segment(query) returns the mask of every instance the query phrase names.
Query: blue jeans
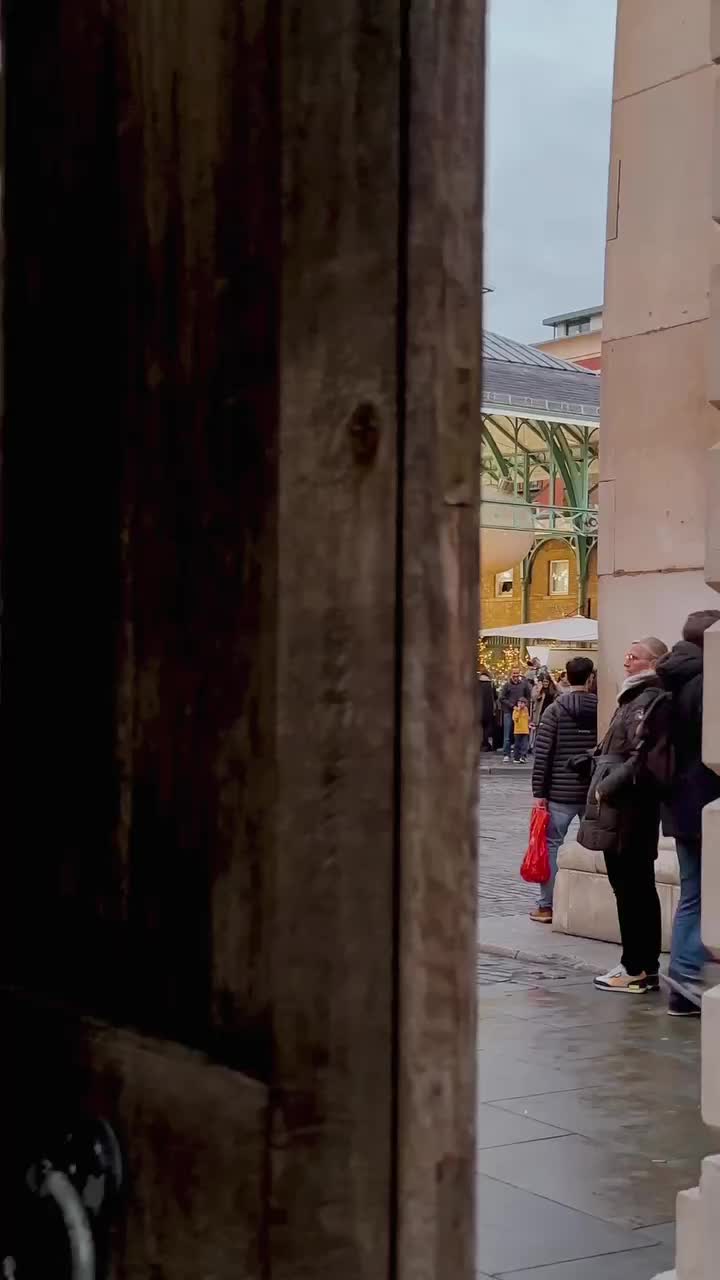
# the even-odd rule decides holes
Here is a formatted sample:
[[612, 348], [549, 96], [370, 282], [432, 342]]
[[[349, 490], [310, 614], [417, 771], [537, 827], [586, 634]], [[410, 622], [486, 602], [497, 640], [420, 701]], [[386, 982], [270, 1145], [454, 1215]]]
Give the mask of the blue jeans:
[[681, 839], [676, 840], [680, 874], [680, 898], [674, 921], [669, 968], [670, 975], [680, 981], [701, 979], [703, 969], [710, 956], [701, 940], [701, 839]]
[[514, 757], [515, 761], [521, 760], [525, 761], [527, 757], [529, 746], [529, 734], [515, 734], [514, 741]]
[[504, 732], [503, 743], [503, 757], [509, 757], [511, 753], [511, 745], [513, 738], [514, 731], [512, 711], [503, 711], [503, 728]]
[[547, 839], [550, 868], [550, 879], [540, 886], [540, 894], [538, 906], [542, 908], [552, 910], [554, 886], [557, 872], [557, 864], [558, 852], [566, 837], [570, 826], [574, 818], [581, 818], [584, 813], [585, 804], [574, 804], [549, 802], [548, 806], [550, 817]]

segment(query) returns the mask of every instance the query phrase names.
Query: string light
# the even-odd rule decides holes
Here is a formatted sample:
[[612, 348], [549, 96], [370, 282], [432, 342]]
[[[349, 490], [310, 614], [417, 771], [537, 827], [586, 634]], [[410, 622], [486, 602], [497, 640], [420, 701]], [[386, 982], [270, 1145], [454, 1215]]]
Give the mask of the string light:
[[517, 646], [512, 646], [502, 649], [488, 645], [484, 638], [478, 637], [477, 659], [478, 667], [485, 666], [490, 674], [497, 680], [504, 680], [509, 678], [511, 671], [517, 668], [524, 670], [530, 660], [527, 650]]

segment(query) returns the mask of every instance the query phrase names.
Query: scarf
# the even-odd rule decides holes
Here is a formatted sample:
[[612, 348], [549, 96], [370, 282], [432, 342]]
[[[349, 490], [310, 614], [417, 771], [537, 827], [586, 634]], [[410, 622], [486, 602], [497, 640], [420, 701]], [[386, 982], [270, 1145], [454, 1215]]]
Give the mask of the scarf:
[[619, 703], [623, 695], [629, 690], [635, 688], [656, 678], [654, 670], [626, 677], [619, 691], [617, 701]]

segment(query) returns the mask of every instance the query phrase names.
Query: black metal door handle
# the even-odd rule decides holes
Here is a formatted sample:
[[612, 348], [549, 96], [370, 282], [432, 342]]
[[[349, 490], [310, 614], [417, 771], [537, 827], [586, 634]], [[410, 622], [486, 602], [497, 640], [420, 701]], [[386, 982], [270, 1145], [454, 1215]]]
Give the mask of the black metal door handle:
[[81, 1117], [50, 1141], [41, 1155], [28, 1169], [19, 1199], [17, 1222], [9, 1227], [11, 1243], [0, 1250], [3, 1280], [103, 1280], [108, 1270], [111, 1240], [111, 1228], [123, 1182], [123, 1164], [119, 1144], [111, 1127], [104, 1121], [89, 1117]]

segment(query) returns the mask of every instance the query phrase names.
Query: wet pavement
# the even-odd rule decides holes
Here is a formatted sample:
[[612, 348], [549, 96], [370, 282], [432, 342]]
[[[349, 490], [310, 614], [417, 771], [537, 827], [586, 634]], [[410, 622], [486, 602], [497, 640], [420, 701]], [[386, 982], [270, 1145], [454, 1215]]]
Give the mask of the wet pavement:
[[479, 956], [479, 1095], [478, 1136], [479, 1280], [649, 1280], [674, 1265], [674, 1208], [677, 1191], [696, 1184], [702, 1156], [720, 1148], [720, 1140], [702, 1125], [699, 1104], [699, 1022], [668, 1018], [662, 996], [632, 997], [595, 992], [590, 978], [558, 965], [547, 966]]

